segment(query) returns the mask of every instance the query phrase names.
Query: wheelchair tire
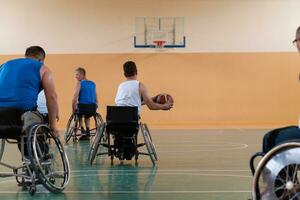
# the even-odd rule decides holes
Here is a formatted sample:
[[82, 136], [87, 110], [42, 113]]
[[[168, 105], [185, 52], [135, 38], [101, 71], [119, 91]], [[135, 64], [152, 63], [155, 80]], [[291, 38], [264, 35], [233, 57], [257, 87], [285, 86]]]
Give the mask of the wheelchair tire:
[[101, 126], [104, 122], [104, 121], [100, 114], [99, 113], [95, 113], [97, 114], [95, 115], [97, 120], [97, 124], [99, 125], [100, 128], [100, 124]]
[[148, 127], [146, 123], [145, 125], [144, 123], [145, 129], [148, 133], [149, 139], [151, 143], [151, 145], [152, 151], [156, 161], [158, 161], [158, 156], [157, 155], [155, 146], [152, 140], [152, 138]]
[[[70, 168], [68, 159], [65, 151], [64, 150], [63, 146], [58, 138], [53, 136], [51, 131], [48, 126], [41, 124], [33, 125], [29, 132], [27, 142], [28, 151], [28, 155], [39, 182], [48, 190], [51, 192], [56, 193], [63, 191], [68, 184], [70, 176]], [[55, 141], [50, 144], [48, 142], [49, 139]]]
[[79, 129], [78, 126], [79, 122], [78, 124], [78, 119], [77, 115], [73, 113], [69, 119], [68, 121], [66, 130], [64, 134], [64, 138], [66, 143], [68, 143], [68, 142], [73, 136], [73, 142], [75, 137], [76, 139], [77, 130]]
[[252, 184], [252, 194], [253, 200], [262, 200], [266, 199], [279, 200], [292, 200], [300, 198], [300, 183], [298, 179], [298, 173], [300, 169], [300, 143], [291, 142], [280, 145], [274, 148], [265, 155], [260, 161], [255, 172]]
[[1, 162], [4, 153], [5, 143], [5, 139], [0, 139], [0, 160]]
[[146, 129], [144, 124], [142, 124], [140, 125], [142, 133], [146, 148], [147, 148], [148, 154], [150, 158], [153, 165], [157, 164], [156, 163], [156, 155], [155, 157], [156, 153], [155, 148], [152, 142], [151, 141], [149, 134], [149, 133]]
[[105, 133], [105, 125], [106, 127], [105, 123], [102, 123], [101, 127], [100, 125], [99, 132], [98, 130], [94, 140], [89, 152], [88, 160], [89, 160], [91, 165], [92, 165], [95, 158], [97, 154], [99, 147], [101, 148], [101, 144], [103, 141], [103, 140]]
[[90, 130], [95, 130], [95, 132], [91, 132], [90, 134], [93, 138], [95, 136], [100, 128], [104, 122], [100, 114], [98, 113], [97, 113], [93, 116], [95, 123], [95, 128], [94, 128]]

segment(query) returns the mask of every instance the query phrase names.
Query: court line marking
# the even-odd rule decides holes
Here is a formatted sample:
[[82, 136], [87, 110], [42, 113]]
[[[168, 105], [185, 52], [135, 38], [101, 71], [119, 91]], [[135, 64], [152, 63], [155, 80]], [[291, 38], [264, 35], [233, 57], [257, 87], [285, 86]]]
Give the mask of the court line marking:
[[98, 176], [132, 176], [147, 175], [151, 175], [151, 174], [156, 176], [157, 175], [172, 175], [176, 176], [181, 175], [200, 176], [204, 176], [219, 177], [230, 177], [247, 178], [252, 178], [252, 176], [246, 175], [225, 174], [214, 174], [196, 173], [167, 173], [163, 172], [163, 173], [158, 172], [154, 172], [152, 173], [116, 173], [98, 174], [90, 174], [74, 175], [70, 176], [73, 177], [81, 177]]
[[[208, 193], [251, 193], [251, 190], [206, 190], [208, 191], [202, 190], [192, 190], [194, 191], [183, 190], [181, 191], [177, 190], [171, 191], [173, 190], [167, 191], [169, 190], [163, 191], [145, 191], [141, 190], [133, 191], [85, 191], [87, 190], [83, 191], [77, 190], [79, 191], [75, 191], [69, 190], [71, 191], [66, 190], [61, 194], [176, 194], [197, 193], [201, 194]], [[28, 191], [4, 191], [0, 191], [0, 194], [28, 194]], [[37, 191], [36, 194], [48, 194], [51, 192], [47, 191]]]
[[[226, 170], [220, 169], [213, 170], [209, 169], [157, 169], [153, 168], [155, 169], [132, 169], [128, 170], [124, 169], [110, 169], [88, 170], [90, 169], [84, 170], [73, 170], [69, 171], [72, 173], [93, 172], [132, 172], [141, 172], [146, 171], [153, 172], [250, 172], [250, 170], [236, 169], [224, 169]], [[11, 173], [11, 171], [1, 171], [0, 173]]]
[[125, 170], [119, 169], [105, 169], [101, 170], [102, 169], [98, 170], [72, 170], [71, 173], [91, 172], [101, 172], [105, 171], [112, 172], [110, 171], [119, 172], [135, 172], [146, 171], [150, 171], [161, 172], [159, 171], [168, 172], [193, 172], [202, 171], [213, 172], [250, 172], [250, 170], [228, 169], [224, 170], [220, 169], [213, 170], [207, 169], [135, 169], [129, 170], [123, 169]]
[[169, 151], [157, 150], [158, 153], [182, 153], [197, 152], [211, 152], [220, 151], [224, 151], [239, 150], [248, 148], [250, 146], [247, 144], [240, 144], [240, 146], [239, 147], [225, 148], [215, 149], [199, 150], [195, 150], [179, 151]]
[[[161, 146], [161, 145], [157, 145], [155, 145], [159, 153], [184, 153], [201, 152], [210, 152], [223, 151], [227, 151], [245, 149], [249, 147], [249, 145], [247, 144], [241, 143], [219, 143], [219, 146], [222, 148], [217, 149], [197, 150], [198, 149], [194, 150], [179, 151], [165, 150], [159, 150]], [[200, 144], [196, 145], [192, 145], [193, 146], [202, 147], [209, 146], [213, 147], [218, 146], [218, 143], [216, 143], [212, 145], [202, 145]], [[72, 150], [77, 150], [77, 148], [68, 146], [63, 146], [67, 148], [65, 149]], [[186, 146], [182, 145], [179, 144], [182, 148]], [[191, 145], [187, 145], [187, 147], [191, 146]], [[163, 146], [169, 146], [167, 145], [162, 145]], [[191, 143], [193, 142], [188, 142]], [[176, 144], [175, 142], [174, 145]], [[227, 146], [225, 145], [227, 144]], [[89, 151], [88, 149], [87, 151]], [[232, 146], [234, 147], [231, 147]]]
[[[214, 174], [196, 173], [171, 173], [161, 172], [163, 173], [157, 172], [153, 172], [147, 173], [143, 172], [141, 173], [118, 173], [94, 174], [89, 174], [73, 175], [69, 176], [72, 178], [76, 177], [80, 177], [101, 176], [130, 176], [149, 175], [155, 175], [153, 176], [160, 175], [171, 175], [176, 176], [180, 175], [181, 176], [183, 175], [188, 176], [186, 175], [195, 176], [201, 176], [220, 177], [228, 177], [247, 178], [252, 178], [252, 176], [246, 175], [225, 174]], [[10, 177], [11, 179], [0, 181], [0, 185], [2, 183], [5, 183], [15, 181], [15, 179], [14, 177]]]

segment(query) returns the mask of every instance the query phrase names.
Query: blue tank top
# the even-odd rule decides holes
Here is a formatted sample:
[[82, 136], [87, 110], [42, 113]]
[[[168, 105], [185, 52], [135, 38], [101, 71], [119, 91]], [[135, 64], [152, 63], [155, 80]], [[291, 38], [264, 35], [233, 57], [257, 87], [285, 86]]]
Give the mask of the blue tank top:
[[15, 59], [4, 63], [0, 69], [0, 107], [15, 108], [25, 110], [31, 110], [36, 108], [37, 103], [37, 97], [41, 87], [40, 68], [44, 65], [40, 62], [33, 59], [27, 58], [21, 58], [19, 59]]
[[96, 86], [94, 82], [89, 80], [81, 80], [80, 83], [80, 89], [78, 103], [81, 104], [96, 104], [96, 95], [95, 90], [96, 92]]

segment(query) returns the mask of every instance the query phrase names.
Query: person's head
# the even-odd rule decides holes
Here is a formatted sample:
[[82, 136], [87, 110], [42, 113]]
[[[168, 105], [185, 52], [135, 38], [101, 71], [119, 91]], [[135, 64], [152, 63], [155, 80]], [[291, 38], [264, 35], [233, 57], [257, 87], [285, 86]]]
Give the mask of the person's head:
[[84, 68], [80, 67], [76, 69], [75, 72], [75, 78], [79, 81], [86, 79], [86, 72]]
[[127, 78], [132, 77], [137, 75], [137, 69], [136, 64], [132, 61], [128, 61], [123, 64], [124, 76]]
[[46, 55], [46, 54], [43, 48], [39, 46], [31, 46], [27, 48], [25, 53], [25, 57], [27, 58], [31, 58], [37, 60], [41, 62], [44, 62]]
[[296, 36], [294, 42], [293, 40], [293, 44], [297, 47], [299, 54], [300, 52], [300, 26], [299, 26], [296, 32]]

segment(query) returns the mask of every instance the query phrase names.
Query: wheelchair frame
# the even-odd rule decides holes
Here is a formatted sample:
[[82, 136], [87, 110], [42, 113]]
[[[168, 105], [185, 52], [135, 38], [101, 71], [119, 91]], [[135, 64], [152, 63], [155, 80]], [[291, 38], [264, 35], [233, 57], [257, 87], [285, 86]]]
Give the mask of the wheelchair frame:
[[[97, 133], [90, 149], [88, 159], [91, 165], [92, 165], [94, 160], [97, 156], [106, 155], [110, 156], [111, 160], [112, 164], [115, 156], [117, 158], [116, 151], [117, 153], [116, 148], [114, 144], [110, 144], [113, 139], [113, 135], [107, 131], [106, 126], [108, 125], [104, 122], [99, 129]], [[149, 156], [153, 165], [155, 165], [158, 160], [158, 158], [155, 147], [152, 141], [151, 135], [147, 125], [144, 123], [140, 122], [139, 125], [139, 129], [142, 134], [144, 141], [144, 143], [137, 143], [137, 134], [133, 135], [135, 142], [135, 160], [137, 164], [137, 162], [139, 155], [145, 155]], [[148, 152], [142, 152], [138, 151], [138, 147], [139, 149], [141, 147], [145, 145]], [[108, 150], [106, 151], [102, 151], [104, 150], [100, 148], [104, 147]], [[122, 161], [123, 159], [118, 158]]]
[[[253, 155], [250, 160], [250, 168], [252, 173], [254, 177], [252, 183], [252, 196], [253, 200], [261, 200], [265, 199], [280, 200], [296, 199], [300, 198], [300, 183], [298, 175], [298, 171], [300, 171], [300, 160], [298, 159], [300, 155], [300, 142], [287, 142], [282, 144], [275, 147], [265, 154], [261, 152], [259, 152]], [[256, 157], [262, 157], [257, 166], [256, 171], [254, 165]], [[265, 191], [261, 191], [262, 188]]]
[[[36, 184], [42, 184], [45, 188], [51, 192], [56, 193], [62, 192], [69, 183], [70, 173], [70, 168], [68, 159], [63, 147], [59, 139], [53, 135], [50, 129], [47, 125], [40, 123], [35, 123], [26, 128], [24, 134], [20, 135], [20, 142], [16, 141], [11, 141], [11, 139], [0, 139], [0, 165], [1, 165], [10, 169], [14, 172], [10, 173], [0, 173], [0, 177], [16, 177], [18, 185], [28, 189], [30, 194], [34, 195], [36, 191]], [[47, 141], [54, 140], [54, 143], [59, 153], [59, 155], [63, 165], [63, 172], [59, 171], [53, 171], [51, 162], [54, 158], [54, 156], [46, 159], [45, 157], [40, 158], [46, 152], [43, 152], [37, 138], [41, 138], [42, 137], [45, 139], [44, 142], [47, 143]], [[21, 158], [22, 164], [18, 166], [13, 166], [9, 164], [5, 163], [1, 161], [5, 148], [5, 140], [8, 143], [17, 144], [21, 144]], [[26, 139], [27, 150], [29, 159], [25, 158], [25, 141]], [[56, 185], [58, 179], [62, 179], [62, 181]]]
[[[69, 119], [67, 125], [66, 130], [64, 134], [64, 139], [67, 144], [72, 137], [73, 141], [74, 142], [78, 141], [78, 140], [81, 135], [81, 133], [79, 134], [76, 132], [81, 131], [81, 127], [79, 127], [79, 117], [78, 113], [72, 113], [72, 114]], [[102, 123], [104, 123], [104, 122], [100, 114], [96, 112], [93, 116], [92, 116], [95, 122], [95, 127], [89, 130], [91, 131], [90, 134], [91, 137], [95, 136], [98, 130]]]

